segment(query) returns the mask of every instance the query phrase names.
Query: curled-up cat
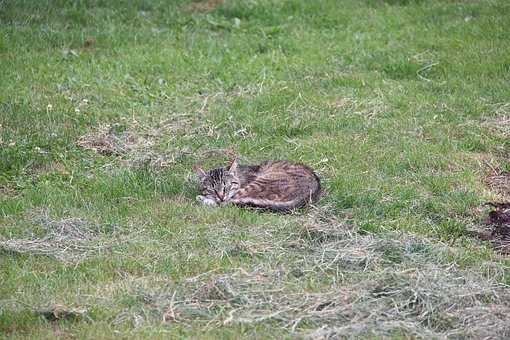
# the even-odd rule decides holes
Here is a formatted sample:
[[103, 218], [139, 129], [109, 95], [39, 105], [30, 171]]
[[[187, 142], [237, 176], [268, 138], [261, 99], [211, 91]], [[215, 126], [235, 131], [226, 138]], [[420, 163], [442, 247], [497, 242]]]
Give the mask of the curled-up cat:
[[236, 158], [228, 166], [215, 169], [206, 172], [200, 168], [196, 168], [200, 181], [201, 195], [197, 196], [197, 200], [207, 205], [216, 206], [230, 203], [237, 205], [280, 211], [287, 211], [302, 207], [317, 200], [322, 194], [319, 178], [312, 169], [303, 164], [287, 160], [266, 161], [258, 165], [239, 165]]

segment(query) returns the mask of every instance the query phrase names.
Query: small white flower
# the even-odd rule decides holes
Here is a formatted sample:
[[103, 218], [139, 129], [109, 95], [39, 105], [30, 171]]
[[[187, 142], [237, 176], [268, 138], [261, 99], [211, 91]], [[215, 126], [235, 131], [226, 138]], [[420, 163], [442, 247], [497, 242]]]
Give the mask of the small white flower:
[[34, 151], [35, 151], [40, 154], [45, 154], [49, 153], [47, 151], [40, 148], [41, 147], [36, 146], [35, 148], [34, 146]]

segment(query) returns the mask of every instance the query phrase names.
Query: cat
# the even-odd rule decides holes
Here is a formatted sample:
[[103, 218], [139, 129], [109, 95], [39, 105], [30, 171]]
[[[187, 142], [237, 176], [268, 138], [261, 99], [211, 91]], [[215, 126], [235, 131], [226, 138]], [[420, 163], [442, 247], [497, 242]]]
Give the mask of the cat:
[[206, 172], [197, 166], [195, 169], [200, 180], [201, 194], [197, 196], [197, 200], [209, 206], [218, 206], [226, 204], [234, 204], [240, 206], [259, 208], [276, 211], [288, 211], [302, 207], [317, 200], [322, 194], [320, 179], [311, 168], [303, 164], [291, 161], [283, 160], [266, 161], [258, 165], [239, 165], [236, 158], [226, 167], [217, 168]]

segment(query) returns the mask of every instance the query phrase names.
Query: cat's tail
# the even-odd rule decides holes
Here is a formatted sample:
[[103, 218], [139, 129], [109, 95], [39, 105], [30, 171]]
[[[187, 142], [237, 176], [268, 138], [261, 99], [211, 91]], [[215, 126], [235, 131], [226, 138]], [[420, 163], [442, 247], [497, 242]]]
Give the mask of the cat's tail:
[[249, 197], [244, 197], [231, 200], [231, 203], [238, 205], [283, 212], [286, 212], [306, 206], [308, 204], [313, 203], [317, 201], [327, 193], [319, 187], [318, 189], [312, 192], [308, 195], [301, 196], [289, 201], [277, 201], [268, 199]]
[[237, 205], [269, 210], [276, 211], [290, 211], [301, 207], [306, 205], [307, 201], [302, 199], [296, 199], [291, 201], [287, 201], [283, 202], [266, 199], [255, 198], [249, 197], [243, 197], [245, 198], [232, 199], [230, 202]]

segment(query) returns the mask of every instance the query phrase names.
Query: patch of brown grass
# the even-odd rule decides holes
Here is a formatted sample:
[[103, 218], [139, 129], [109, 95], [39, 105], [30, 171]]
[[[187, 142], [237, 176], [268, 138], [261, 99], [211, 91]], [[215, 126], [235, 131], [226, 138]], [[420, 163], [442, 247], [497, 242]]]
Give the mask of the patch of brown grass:
[[495, 172], [486, 177], [485, 181], [488, 187], [493, 191], [503, 196], [510, 197], [510, 172]]
[[295, 334], [307, 334], [314, 338], [361, 336], [381, 337], [402, 334], [424, 338], [452, 337], [495, 338], [508, 336], [510, 331], [510, 293], [507, 288], [457, 268], [437, 265], [427, 265], [420, 268], [397, 268], [391, 271], [378, 271], [355, 281], [329, 285], [318, 291], [309, 291], [301, 287], [299, 281], [306, 278], [298, 277], [286, 267], [281, 266], [272, 269], [260, 268], [250, 271], [241, 269], [225, 274], [208, 273], [196, 279], [185, 282], [178, 287], [152, 293], [144, 292], [140, 298], [144, 301], [143, 311], [125, 311], [121, 313], [124, 319], [138, 320], [139, 325], [153, 317], [169, 322], [186, 325], [201, 324], [207, 329], [234, 324], [254, 325], [268, 321], [275, 323]]
[[486, 120], [483, 125], [491, 130], [496, 133], [501, 134], [506, 138], [510, 138], [510, 101], [505, 103], [497, 103], [492, 105], [489, 109], [493, 116], [492, 118]]
[[118, 132], [115, 126], [107, 125], [98, 126], [95, 131], [90, 132], [80, 137], [76, 144], [80, 147], [84, 149], [93, 151], [103, 155], [121, 155], [129, 152], [139, 147], [140, 143], [142, 143], [141, 138], [136, 134], [128, 130], [122, 132]]
[[219, 127], [206, 120], [200, 120], [184, 114], [175, 116], [160, 122], [154, 126], [143, 126], [136, 121], [102, 125], [80, 137], [76, 143], [78, 147], [106, 156], [116, 156], [112, 160], [128, 167], [146, 167], [151, 170], [158, 171], [171, 167], [189, 157], [202, 159], [212, 155], [225, 154], [225, 149], [212, 149], [192, 150], [186, 147], [180, 148], [166, 146], [178, 135], [184, 135], [190, 138], [197, 136], [205, 136], [214, 137], [219, 135]]
[[20, 239], [0, 239], [0, 248], [10, 252], [23, 253], [50, 256], [64, 262], [76, 262], [85, 258], [87, 253], [95, 249], [91, 244], [97, 237], [97, 232], [89, 222], [83, 219], [77, 218], [66, 218], [58, 220], [52, 219], [45, 210], [34, 215], [34, 222], [40, 226], [45, 232], [45, 236]]
[[105, 238], [100, 231], [100, 226], [92, 223], [84, 219], [75, 217], [69, 217], [58, 219], [52, 218], [46, 210], [37, 210], [29, 214], [27, 218], [42, 230], [41, 236], [33, 234], [24, 238], [10, 238], [0, 237], [0, 249], [13, 253], [48, 256], [64, 263], [76, 264], [94, 255], [111, 248], [122, 240], [122, 242], [128, 242], [132, 240], [115, 231], [113, 234], [116, 237]]
[[9, 185], [0, 185], [0, 196], [15, 196], [19, 193], [18, 192], [16, 189]]
[[224, 3], [224, 0], [203, 0], [195, 1], [197, 0], [193, 1], [192, 1], [184, 6], [184, 10], [187, 11], [191, 12], [208, 13], [214, 11], [216, 8]]
[[[232, 228], [211, 228], [215, 236], [211, 238], [211, 256], [233, 256], [235, 252], [263, 257], [264, 261], [257, 261], [249, 268], [239, 268], [223, 273], [215, 270], [163, 286], [138, 288], [132, 293], [140, 299], [141, 305], [124, 309], [115, 322], [132, 322], [136, 327], [155, 320], [196, 328], [215, 329], [230, 325], [254, 326], [260, 323], [270, 322], [296, 336], [307, 336], [313, 338], [374, 337], [390, 337], [398, 334], [418, 338], [500, 338], [510, 335], [510, 288], [496, 282], [494, 275], [483, 275], [451, 265], [445, 265], [439, 260], [451, 251], [450, 247], [419, 236], [396, 232], [383, 235], [359, 234], [349, 220], [349, 214], [335, 214], [330, 207], [313, 208], [305, 215], [289, 215], [284, 226], [267, 225], [262, 228], [250, 229], [250, 238], [232, 245]], [[289, 234], [287, 228], [295, 228], [295, 233]]]

